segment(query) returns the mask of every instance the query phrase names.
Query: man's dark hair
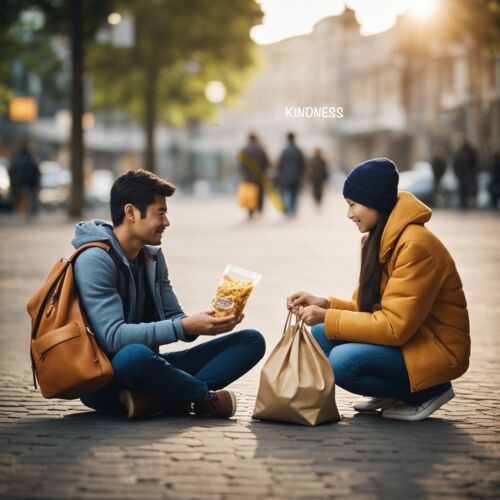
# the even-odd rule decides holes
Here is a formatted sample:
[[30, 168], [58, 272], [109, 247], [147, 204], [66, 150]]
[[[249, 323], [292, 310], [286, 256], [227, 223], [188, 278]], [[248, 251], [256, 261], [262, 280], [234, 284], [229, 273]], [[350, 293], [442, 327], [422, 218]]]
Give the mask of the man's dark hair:
[[111, 188], [110, 199], [110, 208], [112, 221], [114, 226], [118, 226], [123, 222], [124, 216], [124, 206], [129, 203], [140, 209], [141, 218], [146, 218], [147, 207], [155, 202], [155, 195], [167, 197], [174, 195], [176, 187], [172, 184], [152, 173], [143, 169], [131, 171], [118, 177]]
[[293, 132], [289, 132], [288, 134], [287, 132], [287, 138], [288, 142], [293, 143], [294, 143], [295, 139], [295, 134]]

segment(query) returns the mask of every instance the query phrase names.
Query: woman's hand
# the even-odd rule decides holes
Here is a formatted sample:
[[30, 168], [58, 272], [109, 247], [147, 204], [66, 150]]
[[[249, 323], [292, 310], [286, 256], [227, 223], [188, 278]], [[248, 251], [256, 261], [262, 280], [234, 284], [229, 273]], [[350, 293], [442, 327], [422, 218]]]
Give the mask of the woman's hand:
[[309, 306], [316, 306], [323, 309], [328, 309], [330, 304], [329, 300], [326, 298], [318, 297], [304, 291], [300, 291], [293, 294], [287, 298], [287, 306], [288, 310], [297, 315], [300, 309]]
[[299, 311], [296, 313], [298, 318], [304, 322], [308, 326], [313, 326], [320, 323], [324, 323], [327, 309], [314, 305], [303, 307], [299, 307]]

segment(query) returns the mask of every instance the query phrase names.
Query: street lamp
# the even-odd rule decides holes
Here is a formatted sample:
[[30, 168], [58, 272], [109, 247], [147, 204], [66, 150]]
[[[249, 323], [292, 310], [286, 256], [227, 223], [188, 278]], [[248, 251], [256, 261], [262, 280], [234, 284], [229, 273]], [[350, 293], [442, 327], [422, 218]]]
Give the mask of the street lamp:
[[208, 82], [205, 88], [205, 95], [208, 101], [213, 104], [220, 104], [224, 101], [226, 94], [226, 90], [225, 85], [220, 81], [215, 80]]
[[115, 12], [112, 13], [108, 15], [107, 22], [111, 25], [117, 25], [121, 22], [122, 18], [122, 17], [119, 13]]

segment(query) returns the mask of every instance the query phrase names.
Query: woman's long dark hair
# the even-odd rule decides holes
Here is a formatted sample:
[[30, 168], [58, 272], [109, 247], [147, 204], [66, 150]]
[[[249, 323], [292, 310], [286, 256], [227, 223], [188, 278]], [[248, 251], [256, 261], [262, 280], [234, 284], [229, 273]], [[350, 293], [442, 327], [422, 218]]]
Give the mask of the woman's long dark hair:
[[381, 285], [381, 279], [384, 265], [380, 263], [379, 258], [381, 239], [383, 232], [390, 214], [390, 212], [379, 212], [379, 220], [371, 230], [362, 245], [361, 264], [357, 302], [359, 311], [368, 312], [372, 312], [380, 307], [381, 295], [380, 289]]

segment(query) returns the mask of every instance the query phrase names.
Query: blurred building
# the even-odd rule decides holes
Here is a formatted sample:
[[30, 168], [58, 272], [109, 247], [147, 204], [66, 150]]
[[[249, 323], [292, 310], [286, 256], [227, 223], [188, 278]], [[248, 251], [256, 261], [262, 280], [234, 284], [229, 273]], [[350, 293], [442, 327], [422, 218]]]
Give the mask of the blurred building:
[[[394, 159], [404, 170], [417, 161], [429, 158], [433, 144], [439, 143], [452, 150], [458, 132], [465, 131], [472, 142], [478, 146], [482, 157], [486, 158], [500, 146], [500, 52], [493, 56], [476, 51], [466, 43], [440, 46], [436, 40], [429, 40], [426, 55], [408, 57], [402, 49], [403, 29], [400, 23], [390, 30], [370, 37], [361, 36], [352, 12], [347, 10], [343, 15], [325, 19], [319, 22], [311, 34], [296, 37], [262, 47], [262, 69], [255, 77], [248, 91], [242, 98], [239, 108], [227, 112], [218, 128], [204, 127], [194, 145], [200, 150], [218, 149], [225, 150], [236, 142], [241, 142], [246, 132], [252, 130], [260, 135], [275, 158], [278, 154], [287, 130], [295, 131], [302, 146], [309, 151], [316, 146], [322, 146], [334, 162], [345, 169], [370, 156], [386, 155]], [[287, 117], [286, 110], [290, 108], [343, 108], [343, 117]]]
[[[394, 159], [403, 171], [419, 160], [429, 159], [433, 144], [440, 143], [452, 151], [458, 131], [465, 131], [484, 160], [500, 147], [500, 54], [487, 55], [464, 43], [441, 45], [435, 40], [429, 40], [426, 55], [408, 57], [402, 49], [403, 29], [401, 22], [389, 31], [367, 37], [361, 36], [352, 11], [347, 8], [343, 15], [327, 18], [317, 23], [312, 33], [261, 47], [261, 66], [235, 106], [221, 107], [217, 123], [200, 125], [192, 124], [182, 130], [173, 130], [161, 125], [156, 128], [157, 170], [188, 190], [198, 180], [200, 190], [231, 190], [237, 180], [235, 156], [250, 131], [257, 133], [270, 154], [271, 160], [276, 160], [283, 146], [286, 132], [295, 131], [299, 144], [308, 155], [316, 146], [323, 149], [329, 162], [346, 170], [367, 157], [385, 155]], [[89, 117], [85, 134], [87, 169], [109, 169], [116, 173], [143, 165], [145, 138], [141, 125], [118, 110]], [[39, 119], [30, 126], [29, 132], [37, 144], [41, 159], [58, 160], [64, 167], [69, 165], [69, 115], [66, 96], [58, 101], [47, 99], [42, 82], [27, 74], [28, 87], [18, 91], [36, 97], [39, 104]], [[0, 147], [13, 144], [10, 139], [20, 131], [3, 122], [1, 126]], [[56, 45], [62, 58], [68, 62], [68, 40], [58, 40]], [[91, 110], [92, 81], [85, 82], [86, 109]], [[69, 87], [69, 62], [60, 77], [62, 86]]]

